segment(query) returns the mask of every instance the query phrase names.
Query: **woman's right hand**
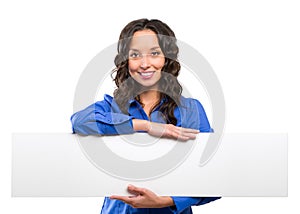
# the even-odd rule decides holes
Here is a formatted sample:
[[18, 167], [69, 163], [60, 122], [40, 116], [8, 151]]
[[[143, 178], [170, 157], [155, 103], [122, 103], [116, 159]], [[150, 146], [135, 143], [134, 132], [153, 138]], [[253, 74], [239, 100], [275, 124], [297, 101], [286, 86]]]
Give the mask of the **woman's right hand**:
[[197, 134], [199, 133], [199, 130], [186, 128], [178, 127], [171, 124], [165, 124], [152, 122], [145, 120], [133, 119], [133, 124], [134, 130], [139, 131], [145, 131], [149, 133], [147, 134], [157, 137], [162, 137], [166, 138], [177, 139], [181, 141], [186, 141], [191, 139], [195, 139]]

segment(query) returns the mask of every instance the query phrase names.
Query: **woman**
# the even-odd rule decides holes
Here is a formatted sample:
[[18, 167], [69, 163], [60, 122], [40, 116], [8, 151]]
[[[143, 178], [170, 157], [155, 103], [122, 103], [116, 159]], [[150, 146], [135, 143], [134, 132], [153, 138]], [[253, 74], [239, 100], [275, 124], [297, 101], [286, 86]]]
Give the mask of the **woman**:
[[[211, 128], [204, 110], [199, 101], [181, 96], [182, 88], [177, 79], [180, 69], [180, 65], [177, 59], [178, 49], [174, 32], [164, 23], [158, 20], [139, 19], [131, 22], [122, 30], [118, 44], [118, 53], [115, 59], [115, 69], [116, 75], [114, 79], [117, 88], [114, 92], [114, 97], [105, 94], [104, 100], [91, 105], [85, 109], [74, 114], [71, 118], [74, 133], [107, 135], [120, 134], [128, 134], [136, 132], [146, 132], [152, 136], [163, 137], [185, 141], [195, 138], [198, 132], [212, 132]], [[127, 190], [135, 196], [112, 196], [105, 199], [101, 213], [180, 213], [185, 214], [192, 213], [191, 205], [201, 205], [217, 199], [219, 197], [189, 197], [159, 196], [147, 189], [129, 185]]]

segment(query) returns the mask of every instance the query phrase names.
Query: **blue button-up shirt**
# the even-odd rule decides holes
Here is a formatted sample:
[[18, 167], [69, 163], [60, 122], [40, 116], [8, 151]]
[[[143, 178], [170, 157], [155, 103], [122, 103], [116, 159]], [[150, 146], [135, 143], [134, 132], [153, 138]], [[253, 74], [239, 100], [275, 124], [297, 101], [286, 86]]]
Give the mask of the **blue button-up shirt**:
[[[166, 123], [162, 115], [159, 111], [159, 107], [166, 100], [162, 100], [160, 104], [151, 114], [149, 118], [139, 103], [133, 99], [128, 102], [128, 115], [122, 113], [120, 109], [112, 97], [106, 94], [103, 101], [99, 101], [72, 115], [71, 119], [73, 131], [75, 133], [86, 135], [107, 135], [130, 134], [135, 132], [132, 123], [132, 119], [150, 120], [154, 122], [162, 123]], [[104, 201], [101, 213], [104, 214], [127, 214], [132, 213], [147, 214], [152, 213], [169, 214], [174, 213], [187, 214], [191, 214], [192, 212], [191, 206], [205, 204], [220, 198], [221, 197], [179, 197], [171, 196], [174, 202], [175, 206], [162, 208], [133, 208], [129, 205], [119, 200], [112, 200], [106, 197]], [[190, 98], [181, 97], [180, 104], [174, 111], [174, 115], [177, 120], [176, 126], [197, 129], [201, 132], [212, 132], [210, 125], [203, 107], [198, 100]]]

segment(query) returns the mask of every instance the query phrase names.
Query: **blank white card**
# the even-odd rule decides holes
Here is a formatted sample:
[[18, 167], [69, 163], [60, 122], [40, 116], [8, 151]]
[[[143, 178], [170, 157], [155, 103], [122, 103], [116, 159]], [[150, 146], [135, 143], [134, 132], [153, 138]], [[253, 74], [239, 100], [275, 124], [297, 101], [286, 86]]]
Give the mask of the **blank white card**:
[[200, 165], [200, 160], [206, 147], [210, 135], [215, 133], [200, 133], [195, 140], [191, 140], [187, 142], [180, 142], [175, 140], [154, 138], [144, 133], [120, 136], [80, 136], [72, 134], [57, 134], [53, 133], [41, 134], [23, 134], [13, 134], [12, 151], [12, 196], [108, 196], [113, 194], [128, 195], [126, 189], [129, 184], [147, 188], [159, 195], [188, 196], [287, 196], [288, 188], [288, 151], [287, 134], [224, 134], [220, 139], [219, 146], [214, 149], [212, 156], [205, 165]]

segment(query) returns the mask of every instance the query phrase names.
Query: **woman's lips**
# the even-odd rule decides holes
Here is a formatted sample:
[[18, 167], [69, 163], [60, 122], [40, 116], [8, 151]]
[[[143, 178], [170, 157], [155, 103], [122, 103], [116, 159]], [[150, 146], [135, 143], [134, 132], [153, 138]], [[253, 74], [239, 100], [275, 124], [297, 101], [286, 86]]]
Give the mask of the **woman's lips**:
[[143, 79], [150, 79], [153, 75], [155, 71], [151, 71], [147, 72], [138, 72], [139, 74], [142, 78]]

